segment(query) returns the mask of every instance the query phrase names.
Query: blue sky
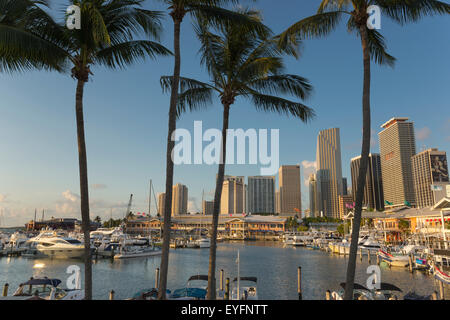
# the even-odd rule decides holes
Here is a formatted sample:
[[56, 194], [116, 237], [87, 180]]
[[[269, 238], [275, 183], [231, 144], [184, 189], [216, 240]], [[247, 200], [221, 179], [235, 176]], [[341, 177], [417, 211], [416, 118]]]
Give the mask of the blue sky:
[[[75, 117], [75, 81], [68, 75], [36, 71], [23, 74], [0, 74], [0, 207], [3, 211], [2, 226], [22, 224], [33, 217], [35, 208], [47, 211], [46, 216], [79, 217], [79, 189]], [[130, 193], [134, 194], [134, 212], [148, 211], [148, 185], [151, 178], [157, 192], [162, 192], [165, 184], [165, 151], [169, 97], [161, 92], [159, 76], [172, 74], [173, 62], [170, 57], [135, 65], [125, 70], [112, 71], [93, 67], [94, 75], [86, 86], [84, 101], [91, 207], [91, 215], [108, 218], [112, 209], [112, 217], [122, 217]], [[346, 31], [344, 22], [326, 39], [304, 41], [301, 60], [286, 59], [287, 72], [307, 77], [314, 86], [314, 95], [304, 103], [314, 108], [317, 116], [311, 123], [303, 124], [298, 120], [274, 114], [257, 112], [248, 101], [239, 98], [230, 110], [230, 128], [280, 128], [280, 164], [308, 163], [315, 160], [317, 131], [332, 127], [340, 127], [341, 133], [343, 175], [350, 180], [349, 160], [360, 153], [361, 131], [362, 57], [359, 39]], [[373, 137], [372, 152], [379, 152], [377, 133], [382, 123], [394, 116], [405, 116], [415, 123], [418, 151], [424, 146], [450, 151], [450, 35], [450, 19], [446, 17], [425, 18], [419, 23], [401, 27], [382, 17], [382, 33], [385, 37], [391, 54], [398, 59], [395, 68], [372, 66], [372, 127]], [[318, 6], [318, 0], [282, 1], [261, 0], [250, 5], [261, 10], [266, 24], [277, 34], [296, 21], [313, 14]], [[199, 208], [203, 189], [207, 199], [212, 197], [217, 166], [199, 165], [182, 165], [175, 168], [174, 182], [188, 185], [191, 209]], [[207, 75], [199, 63], [198, 47], [189, 17], [182, 23], [182, 75], [207, 81]], [[219, 102], [215, 102], [208, 110], [184, 115], [177, 127], [192, 130], [194, 120], [203, 120], [203, 128], [221, 128], [222, 114]], [[232, 175], [259, 175], [259, 167], [252, 165], [230, 165], [225, 172]], [[162, 42], [171, 50], [173, 29], [171, 19], [165, 18]], [[162, 2], [146, 1], [146, 9], [166, 10]], [[308, 188], [302, 183], [303, 209], [308, 207]], [[59, 8], [66, 2], [54, 0], [53, 7]], [[302, 168], [302, 180], [311, 170]]]

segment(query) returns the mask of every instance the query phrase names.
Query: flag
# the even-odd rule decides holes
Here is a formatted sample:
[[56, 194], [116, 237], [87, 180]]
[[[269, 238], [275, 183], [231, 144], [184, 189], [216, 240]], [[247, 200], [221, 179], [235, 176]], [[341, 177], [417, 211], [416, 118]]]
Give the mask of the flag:
[[389, 205], [393, 205], [393, 203], [386, 200], [385, 199], [385, 204]]

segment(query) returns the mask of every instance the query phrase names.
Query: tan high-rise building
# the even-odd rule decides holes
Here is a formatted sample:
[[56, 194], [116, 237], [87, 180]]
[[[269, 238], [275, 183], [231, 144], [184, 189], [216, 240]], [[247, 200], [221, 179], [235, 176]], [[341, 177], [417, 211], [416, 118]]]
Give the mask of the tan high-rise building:
[[419, 208], [431, 206], [440, 201], [445, 195], [446, 187], [449, 183], [448, 165], [447, 164], [446, 152], [442, 151], [438, 151], [435, 147], [421, 152], [413, 156], [412, 157], [412, 168], [414, 184], [416, 203]]
[[211, 215], [213, 214], [214, 206], [214, 201], [208, 201], [204, 200], [202, 206], [202, 214], [205, 215]]
[[158, 213], [160, 216], [164, 216], [165, 206], [165, 193], [159, 193], [158, 196]]
[[281, 208], [281, 204], [280, 193], [279, 189], [275, 191], [275, 212], [276, 214], [280, 214]]
[[342, 164], [341, 159], [340, 132], [339, 128], [331, 128], [319, 132], [317, 142], [316, 162], [317, 170], [316, 174], [318, 198], [319, 199], [317, 207], [320, 214], [323, 212], [323, 216], [334, 218], [339, 218], [339, 195], [343, 194]]
[[[280, 203], [280, 215], [290, 215], [294, 216], [296, 214], [300, 216], [302, 208], [301, 207], [301, 193], [300, 170], [300, 165], [282, 165], [279, 169], [279, 181]], [[300, 212], [296, 211], [299, 210]]]
[[188, 188], [184, 185], [183, 185], [179, 183], [174, 186], [173, 185], [172, 198], [172, 216], [183, 215], [187, 214], [188, 194]]
[[414, 188], [412, 173], [412, 165], [411, 158], [416, 152], [414, 129], [413, 122], [407, 122], [408, 118], [403, 118], [397, 117], [391, 119], [382, 125], [383, 130], [379, 134], [379, 140], [384, 198], [387, 206], [391, 205], [396, 206], [407, 204], [414, 206], [416, 202]]
[[224, 179], [221, 198], [220, 207], [220, 214], [240, 214], [244, 213], [244, 201], [245, 197], [244, 192], [245, 192], [244, 183], [244, 177], [240, 176], [239, 177], [229, 176], [225, 176]]

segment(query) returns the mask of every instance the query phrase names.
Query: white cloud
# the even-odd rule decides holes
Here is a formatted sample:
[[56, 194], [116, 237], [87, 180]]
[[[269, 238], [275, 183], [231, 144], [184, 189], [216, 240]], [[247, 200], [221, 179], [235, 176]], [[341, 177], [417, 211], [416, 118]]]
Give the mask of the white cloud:
[[196, 212], [200, 212], [201, 211], [198, 206], [197, 203], [197, 198], [195, 197], [189, 197], [188, 204], [188, 206], [187, 211], [192, 213]]
[[302, 160], [303, 174], [304, 182], [305, 186], [308, 186], [309, 184], [309, 175], [315, 173], [317, 168], [317, 164], [316, 161], [312, 161], [304, 160], [303, 162]]
[[416, 135], [417, 140], [425, 140], [429, 138], [431, 134], [431, 130], [427, 127], [420, 128], [422, 129], [417, 130]]

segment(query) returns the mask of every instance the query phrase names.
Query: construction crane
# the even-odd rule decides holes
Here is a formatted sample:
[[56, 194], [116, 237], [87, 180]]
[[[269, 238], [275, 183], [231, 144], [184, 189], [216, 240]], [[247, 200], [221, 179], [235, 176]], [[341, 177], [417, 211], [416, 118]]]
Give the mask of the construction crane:
[[131, 207], [132, 203], [132, 200], [133, 194], [130, 194], [129, 202], [127, 208], [126, 212], [125, 213], [125, 217], [123, 218], [127, 218], [127, 217], [130, 212]]

